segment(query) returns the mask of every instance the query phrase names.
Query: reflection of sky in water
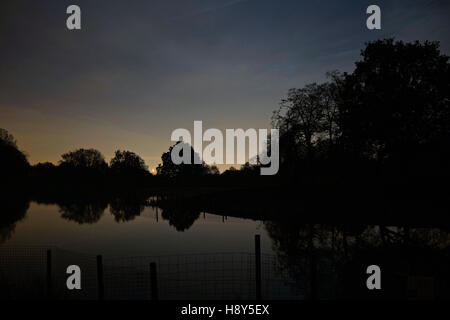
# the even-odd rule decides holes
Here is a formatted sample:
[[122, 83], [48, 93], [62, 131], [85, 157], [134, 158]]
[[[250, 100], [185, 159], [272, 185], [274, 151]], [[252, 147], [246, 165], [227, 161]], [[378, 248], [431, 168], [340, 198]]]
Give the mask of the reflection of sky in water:
[[161, 210], [158, 210], [158, 222], [156, 218], [156, 210], [148, 206], [141, 214], [130, 221], [117, 223], [107, 208], [98, 222], [91, 224], [81, 224], [61, 218], [58, 205], [39, 205], [35, 203], [31, 203], [25, 219], [18, 222], [11, 238], [4, 244], [9, 245], [50, 245], [83, 253], [122, 256], [156, 255], [225, 252], [254, 252], [254, 234], [261, 234], [262, 252], [272, 253], [271, 242], [261, 222], [244, 219], [228, 217], [223, 221], [222, 216], [201, 213], [199, 217], [190, 228], [181, 233], [161, 217]]

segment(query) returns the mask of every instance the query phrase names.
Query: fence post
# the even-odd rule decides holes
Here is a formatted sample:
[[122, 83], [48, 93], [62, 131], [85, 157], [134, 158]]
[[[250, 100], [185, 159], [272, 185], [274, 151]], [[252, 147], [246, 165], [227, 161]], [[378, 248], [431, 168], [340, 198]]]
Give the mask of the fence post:
[[52, 297], [52, 253], [50, 248], [48, 251], [47, 249], [47, 255], [46, 274], [46, 285], [48, 299]]
[[154, 300], [158, 300], [158, 295], [157, 276], [157, 271], [156, 264], [157, 263], [154, 262], [150, 263], [150, 275], [151, 293], [151, 299]]
[[313, 242], [314, 234], [314, 226], [312, 223], [309, 227], [310, 231], [309, 230], [308, 249], [310, 257], [310, 297], [308, 297], [312, 300], [316, 300], [317, 296], [317, 259], [316, 252], [314, 248], [314, 240]]
[[261, 254], [260, 235], [258, 234], [256, 235], [255, 236], [255, 271], [256, 291], [256, 300], [261, 300]]
[[98, 291], [98, 298], [99, 300], [103, 300], [104, 298], [104, 291], [103, 272], [103, 268], [102, 257], [101, 255], [97, 255], [97, 273]]
[[316, 300], [317, 298], [317, 258], [316, 254], [313, 250], [311, 253], [310, 260], [311, 265], [310, 268], [310, 299], [312, 300]]

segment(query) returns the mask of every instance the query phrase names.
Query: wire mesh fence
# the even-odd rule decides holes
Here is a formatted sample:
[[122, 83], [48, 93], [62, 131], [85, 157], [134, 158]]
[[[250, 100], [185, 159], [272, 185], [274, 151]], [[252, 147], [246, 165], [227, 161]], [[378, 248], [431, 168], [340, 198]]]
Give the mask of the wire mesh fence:
[[17, 298], [24, 298], [45, 297], [46, 293], [45, 277], [46, 271], [46, 252], [48, 248], [29, 246], [31, 247], [0, 247], [0, 285], [2, 297]]
[[[100, 283], [96, 256], [77, 253], [54, 247], [0, 247], [0, 284], [2, 297], [14, 298], [86, 299], [90, 300], [98, 299], [100, 292], [104, 291], [104, 299], [110, 300], [143, 299], [151, 299], [157, 297], [164, 300], [199, 299], [255, 299], [257, 295], [256, 257], [254, 253], [219, 253], [140, 257], [103, 257], [102, 262], [101, 285]], [[306, 290], [283, 269], [275, 255], [261, 254], [261, 276], [260, 281], [262, 299], [302, 299], [305, 295]], [[81, 290], [68, 290], [66, 284], [67, 278], [71, 275], [66, 272], [68, 265], [78, 265], [81, 270]], [[152, 262], [157, 267], [153, 281], [150, 266]]]

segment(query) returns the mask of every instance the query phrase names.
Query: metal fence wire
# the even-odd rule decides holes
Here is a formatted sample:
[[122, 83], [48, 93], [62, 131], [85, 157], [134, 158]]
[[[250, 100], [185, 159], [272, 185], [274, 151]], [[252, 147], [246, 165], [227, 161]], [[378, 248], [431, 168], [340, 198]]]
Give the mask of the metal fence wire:
[[[54, 247], [16, 247], [1, 246], [0, 251], [0, 297], [15, 298], [85, 299], [90, 300], [101, 298], [109, 300], [146, 299], [158, 298], [164, 300], [199, 299], [253, 299], [257, 298], [256, 285], [256, 258], [254, 253], [218, 253], [141, 257], [102, 257], [101, 283], [99, 279], [96, 256], [77, 253]], [[261, 253], [261, 295], [263, 299], [303, 299], [307, 289], [299, 285], [299, 279], [294, 279], [279, 263], [275, 255]], [[81, 290], [68, 290], [66, 284], [67, 279], [70, 275], [65, 272], [69, 265], [78, 265], [81, 270]], [[156, 271], [152, 284], [150, 263], [155, 263]]]

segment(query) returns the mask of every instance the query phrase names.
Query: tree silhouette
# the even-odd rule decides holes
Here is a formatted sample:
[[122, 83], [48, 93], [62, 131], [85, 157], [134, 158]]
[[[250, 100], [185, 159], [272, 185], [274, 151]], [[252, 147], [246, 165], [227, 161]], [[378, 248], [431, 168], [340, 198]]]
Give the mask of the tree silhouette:
[[[336, 71], [329, 74], [331, 81], [320, 84], [315, 83], [309, 84], [299, 89], [295, 88], [289, 90], [286, 98], [281, 101], [279, 109], [274, 112], [272, 118], [272, 125], [280, 130], [280, 160], [282, 167], [294, 176], [298, 176], [299, 167], [303, 166], [304, 173], [309, 176], [312, 172], [313, 159], [315, 158], [318, 152], [327, 152], [331, 150], [331, 146], [334, 146], [340, 135], [340, 129], [338, 124], [339, 116], [338, 104], [340, 95], [342, 76]], [[327, 150], [322, 150], [325, 145]]]
[[29, 168], [29, 164], [25, 154], [18, 149], [16, 142], [13, 136], [6, 130], [0, 128], [0, 181], [3, 183], [16, 182], [27, 175]]
[[98, 150], [92, 149], [79, 149], [64, 154], [60, 157], [63, 159], [59, 162], [58, 173], [59, 180], [65, 184], [67, 184], [71, 187], [78, 188], [81, 186], [85, 189], [87, 185], [101, 184], [104, 183], [108, 172], [108, 166], [104, 159], [103, 155]]
[[[210, 168], [203, 162], [200, 164], [195, 164], [195, 159], [199, 159], [199, 155], [195, 152], [192, 146], [186, 144], [182, 141], [178, 141], [176, 144], [170, 147], [168, 152], [163, 153], [161, 157], [162, 163], [158, 165], [157, 170], [157, 174], [168, 177], [177, 177], [181, 176], [185, 177], [200, 176], [208, 174], [210, 172]], [[182, 163], [177, 165], [173, 163], [171, 156], [172, 151], [178, 144], [185, 144], [191, 153], [191, 164]], [[183, 147], [180, 150], [180, 156], [183, 156]]]
[[17, 143], [12, 134], [9, 133], [6, 129], [0, 128], [0, 144], [7, 145], [8, 145], [17, 149]]
[[110, 160], [110, 167], [113, 173], [118, 174], [140, 174], [148, 172], [148, 168], [142, 158], [133, 152], [117, 150], [114, 157]]
[[348, 149], [362, 157], [374, 159], [381, 165], [394, 164], [397, 170], [405, 168], [415, 159], [435, 157], [428, 163], [438, 165], [444, 158], [449, 160], [450, 130], [450, 69], [448, 57], [440, 53], [439, 43], [405, 43], [391, 39], [370, 42], [362, 52], [362, 60], [356, 63], [356, 68], [353, 73], [345, 77], [343, 100], [340, 106], [341, 119], [341, 127], [343, 131], [343, 139]]
[[50, 171], [55, 170], [56, 166], [52, 163], [50, 162], [46, 162], [42, 163], [40, 162], [33, 166], [36, 170], [43, 171]]
[[234, 167], [232, 166], [226, 170], [222, 173], [222, 176], [234, 176], [238, 174], [240, 172]]
[[251, 164], [248, 162], [244, 163], [246, 164], [241, 165], [241, 167], [239, 171], [240, 174], [247, 176], [258, 176], [260, 173], [260, 167], [259, 163], [255, 164]]
[[85, 169], [106, 169], [107, 165], [102, 154], [98, 150], [92, 149], [79, 149], [74, 151], [66, 153], [61, 156], [62, 160], [60, 161], [60, 165], [69, 167]]
[[352, 171], [355, 177], [364, 172], [363, 176], [381, 173], [392, 178], [399, 174], [410, 177], [417, 176], [450, 176], [450, 170], [450, 67], [447, 56], [440, 53], [438, 43], [405, 43], [391, 39], [386, 39], [368, 43], [362, 52], [362, 60], [356, 63], [356, 68], [352, 74], [342, 74], [336, 71], [328, 74], [330, 81], [320, 84], [315, 83], [306, 85], [302, 88], [289, 90], [287, 97], [281, 101], [279, 110], [275, 111], [272, 120], [274, 127], [280, 128], [280, 152], [281, 172], [286, 171], [298, 177], [300, 170], [306, 176], [321, 174], [330, 176], [338, 174], [340, 170], [334, 163], [341, 163]]
[[321, 130], [321, 122], [323, 114], [319, 104], [321, 100], [322, 89], [320, 85], [313, 83], [299, 89], [292, 88], [288, 92], [287, 98], [282, 100], [280, 104], [280, 109], [274, 113], [273, 119], [275, 127], [279, 128], [282, 134], [290, 136], [293, 143], [306, 147], [306, 152], [308, 156], [312, 156], [313, 145], [314, 141]]

